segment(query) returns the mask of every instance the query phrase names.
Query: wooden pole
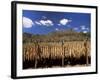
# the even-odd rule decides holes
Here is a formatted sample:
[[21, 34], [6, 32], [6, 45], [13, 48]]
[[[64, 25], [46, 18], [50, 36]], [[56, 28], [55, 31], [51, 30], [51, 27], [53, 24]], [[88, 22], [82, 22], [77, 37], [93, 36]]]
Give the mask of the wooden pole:
[[86, 64], [88, 67], [88, 57], [87, 46], [87, 38], [84, 43], [85, 52], [86, 56]]
[[35, 60], [35, 68], [37, 68], [37, 63], [38, 51], [38, 42], [36, 42], [35, 45], [35, 55], [36, 53]]
[[62, 40], [62, 46], [61, 44], [62, 48], [62, 68], [64, 65], [64, 49], [63, 48], [64, 42]]
[[37, 68], [37, 58], [35, 58], [35, 68]]

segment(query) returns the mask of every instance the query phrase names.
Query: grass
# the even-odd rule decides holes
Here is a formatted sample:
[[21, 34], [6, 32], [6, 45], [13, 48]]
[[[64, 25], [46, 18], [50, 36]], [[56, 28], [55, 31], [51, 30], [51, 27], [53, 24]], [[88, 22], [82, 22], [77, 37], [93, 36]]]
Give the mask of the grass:
[[90, 41], [87, 41], [85, 46], [84, 44], [84, 41], [70, 41], [72, 42], [68, 41], [70, 42], [63, 42], [65, 43], [59, 42], [47, 42], [33, 43], [29, 43], [23, 44], [23, 67], [24, 69], [29, 68], [35, 68], [35, 61], [36, 59], [38, 63], [37, 62], [37, 66], [36, 68], [41, 67], [39, 68], [43, 67], [47, 67], [60, 66], [61, 68], [63, 62], [65, 64], [62, 66], [73, 65], [71, 66], [75, 65], [73, 66], [78, 65], [85, 65], [86, 63], [86, 59], [88, 56], [88, 61], [89, 65], [91, 62], [90, 45]]

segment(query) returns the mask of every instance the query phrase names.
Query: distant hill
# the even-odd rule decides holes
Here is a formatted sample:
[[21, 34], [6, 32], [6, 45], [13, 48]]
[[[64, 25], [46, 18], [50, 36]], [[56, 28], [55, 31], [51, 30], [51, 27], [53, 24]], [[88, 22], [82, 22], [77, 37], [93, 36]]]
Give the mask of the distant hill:
[[85, 33], [81, 32], [77, 32], [73, 30], [67, 30], [63, 31], [58, 31], [52, 32], [48, 34], [42, 35], [36, 34], [38, 35], [27, 33], [23, 33], [23, 42], [29, 42], [42, 41], [63, 41], [61, 40], [68, 41], [82, 41], [86, 39], [90, 40], [90, 33], [89, 32]]
[[25, 33], [24, 31], [23, 36], [23, 37], [27, 37], [28, 38], [32, 37], [32, 34], [28, 33]]

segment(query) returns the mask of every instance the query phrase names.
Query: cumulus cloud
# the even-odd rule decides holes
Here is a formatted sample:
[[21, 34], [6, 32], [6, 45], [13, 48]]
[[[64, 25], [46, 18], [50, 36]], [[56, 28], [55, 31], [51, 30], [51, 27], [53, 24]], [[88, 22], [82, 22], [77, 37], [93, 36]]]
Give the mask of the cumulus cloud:
[[80, 26], [82, 31], [84, 32], [82, 33], [87, 33], [89, 31], [89, 27], [88, 29], [85, 25], [81, 25], [83, 26]]
[[60, 23], [61, 25], [65, 25], [72, 20], [64, 19], [66, 18], [62, 19], [61, 18]]
[[86, 31], [83, 31], [83, 33], [87, 33], [89, 31], [84, 30]]
[[59, 26], [61, 26], [61, 24], [56, 24]]
[[45, 26], [53, 26], [53, 22], [50, 20], [41, 20], [38, 22]]
[[57, 28], [54, 29], [57, 31], [59, 31], [59, 29]]
[[80, 26], [82, 30], [85, 30], [86, 28], [87, 27], [83, 25], [81, 26]]
[[29, 18], [25, 17], [23, 17], [23, 27], [26, 28], [30, 28], [34, 25], [33, 21]]
[[36, 21], [35, 20], [35, 24], [40, 25], [42, 25], [40, 22]]
[[87, 28], [85, 29], [89, 31], [89, 28]]
[[78, 30], [77, 26], [76, 28], [75, 26], [74, 30]]

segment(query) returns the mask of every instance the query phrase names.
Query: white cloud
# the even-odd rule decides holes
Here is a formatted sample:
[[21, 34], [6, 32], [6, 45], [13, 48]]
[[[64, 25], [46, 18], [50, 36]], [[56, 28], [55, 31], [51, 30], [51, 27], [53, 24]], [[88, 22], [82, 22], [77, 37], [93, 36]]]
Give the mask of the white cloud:
[[89, 30], [89, 28], [86, 28], [86, 30]]
[[53, 22], [50, 20], [41, 20], [39, 21], [42, 25], [47, 26], [53, 26]]
[[78, 30], [77, 26], [76, 28], [75, 26], [74, 30]]
[[36, 21], [35, 20], [35, 24], [40, 25], [42, 25], [40, 22]]
[[80, 26], [82, 31], [84, 32], [82, 33], [87, 33], [89, 31], [89, 27], [88, 29], [85, 25], [81, 25], [83, 26]]
[[59, 29], [57, 28], [54, 29], [57, 31], [59, 31]]
[[60, 20], [60, 24], [65, 25], [72, 20], [64, 19], [66, 18]]
[[27, 28], [31, 28], [34, 24], [33, 22], [30, 18], [24, 17], [23, 18], [23, 27]]
[[80, 26], [82, 30], [85, 30], [86, 28], [87, 27], [83, 25], [81, 26]]
[[84, 30], [86, 31], [83, 31], [83, 33], [87, 33], [89, 31]]
[[56, 24], [59, 26], [61, 26], [61, 24]]

